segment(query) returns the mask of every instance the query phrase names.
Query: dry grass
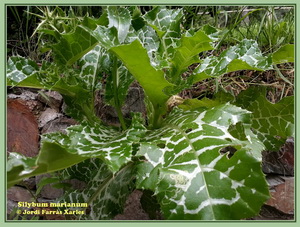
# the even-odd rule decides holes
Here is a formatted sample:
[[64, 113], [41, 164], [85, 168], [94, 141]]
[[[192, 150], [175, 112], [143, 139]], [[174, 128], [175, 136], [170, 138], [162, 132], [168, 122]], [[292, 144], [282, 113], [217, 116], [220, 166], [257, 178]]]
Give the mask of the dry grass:
[[268, 87], [268, 92], [267, 97], [270, 102], [275, 103], [279, 101], [283, 98], [287, 96], [292, 96], [294, 93], [294, 71], [293, 64], [282, 64], [278, 66], [278, 67], [282, 75], [285, 79], [279, 76], [277, 70], [271, 70], [263, 72], [256, 71], [244, 70], [228, 73], [218, 78], [212, 78], [204, 80], [195, 84], [192, 89], [187, 89], [183, 91], [178, 95], [185, 99], [196, 98], [200, 99], [206, 97], [211, 98], [220, 88], [230, 93], [235, 96], [239, 94], [241, 91], [245, 90], [251, 86], [264, 86]]

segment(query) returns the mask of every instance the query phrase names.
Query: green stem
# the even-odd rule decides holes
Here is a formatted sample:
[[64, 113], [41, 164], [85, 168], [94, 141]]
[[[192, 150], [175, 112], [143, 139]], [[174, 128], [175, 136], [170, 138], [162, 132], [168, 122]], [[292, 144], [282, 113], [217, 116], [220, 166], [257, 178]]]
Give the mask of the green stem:
[[123, 116], [121, 109], [120, 100], [119, 102], [118, 96], [118, 92], [119, 80], [118, 69], [117, 58], [115, 55], [113, 58], [113, 67], [112, 72], [113, 82], [113, 86], [114, 98], [115, 106], [119, 120], [121, 124], [122, 129], [125, 130], [127, 129]]
[[274, 68], [278, 74], [280, 78], [286, 82], [287, 83], [293, 86], [295, 85], [292, 83], [285, 77], [284, 76], [276, 65], [273, 65]]
[[155, 109], [153, 123], [153, 127], [154, 129], [159, 128], [161, 127], [162, 117], [160, 113], [162, 111], [156, 110]]

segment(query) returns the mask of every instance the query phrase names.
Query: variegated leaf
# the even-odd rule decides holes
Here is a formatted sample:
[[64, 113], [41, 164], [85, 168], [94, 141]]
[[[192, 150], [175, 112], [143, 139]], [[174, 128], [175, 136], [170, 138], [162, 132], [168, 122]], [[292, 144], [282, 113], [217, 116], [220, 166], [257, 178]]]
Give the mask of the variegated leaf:
[[6, 165], [7, 177], [8, 178], [7, 183], [7, 187], [11, 187], [12, 186], [20, 181], [19, 176], [20, 172], [32, 172], [35, 170], [32, 168], [35, 164], [36, 159], [35, 158], [27, 157], [21, 154], [13, 152], [10, 152], [8, 158]]
[[237, 105], [252, 112], [252, 122], [251, 126], [258, 137], [264, 144], [268, 150], [276, 151], [279, 150], [280, 146], [283, 145], [287, 138], [294, 135], [295, 131], [294, 130], [294, 96], [285, 97], [277, 103], [273, 104], [266, 99], [266, 89], [262, 87], [251, 87], [245, 91], [244, 91], [239, 94], [235, 103]]
[[37, 80], [37, 76], [39, 69], [38, 65], [33, 61], [22, 57], [20, 56], [13, 56], [8, 59], [7, 68], [7, 85], [10, 86], [15, 86], [17, 85], [22, 86], [22, 85], [26, 87], [44, 88], [44, 85], [40, 83], [38, 79]]
[[175, 109], [166, 120], [165, 126], [160, 129], [150, 132], [145, 138], [137, 155], [145, 157], [145, 161], [138, 165], [137, 187], [143, 189], [151, 189], [156, 195], [166, 219], [198, 219], [205, 220], [238, 219], [249, 217], [258, 213], [261, 206], [269, 196], [268, 188], [263, 174], [261, 170], [261, 151], [265, 148], [250, 129], [250, 112], [229, 104], [223, 104], [207, 110], [203, 109], [185, 112]]
[[163, 58], [167, 58], [167, 59], [172, 57], [174, 53], [174, 49], [177, 45], [178, 40], [181, 35], [180, 24], [183, 13], [181, 9], [172, 10], [161, 7], [156, 7], [144, 15], [144, 18], [148, 24], [154, 28], [161, 40], [161, 44], [159, 50], [159, 55]]
[[127, 36], [131, 23], [131, 16], [129, 10], [123, 7], [109, 6], [107, 9], [107, 13], [109, 22], [108, 27], [114, 27], [117, 29], [118, 33], [118, 37], [119, 43], [123, 43]]
[[90, 35], [89, 31], [86, 30], [86, 29], [79, 25], [74, 32], [65, 34], [60, 34], [61, 37], [58, 43], [53, 45], [52, 48], [55, 55], [55, 60], [61, 64], [62, 65], [71, 65], [79, 59], [85, 54], [94, 48], [97, 44], [97, 39]]
[[131, 160], [132, 154], [132, 145], [137, 142], [144, 134], [146, 130], [142, 123], [141, 116], [136, 113], [133, 118], [131, 127], [127, 131], [121, 132], [111, 127], [105, 126], [96, 122], [92, 125], [85, 123], [67, 128], [67, 134], [57, 133], [47, 134], [43, 136], [43, 140], [49, 142], [58, 144], [68, 152], [74, 154], [84, 157], [98, 157], [102, 159], [113, 173], [117, 172], [120, 168]]
[[132, 28], [128, 34], [126, 41], [126, 43], [130, 43], [137, 39], [140, 41], [143, 46], [147, 51], [148, 57], [149, 55], [151, 65], [157, 69], [160, 69], [165, 66], [162, 62], [158, 61], [157, 62], [156, 54], [159, 47], [159, 39], [155, 32], [155, 30], [151, 27], [147, 25], [146, 25], [137, 31], [136, 31]]
[[141, 122], [142, 120], [140, 115], [135, 114], [133, 118], [131, 127], [127, 130], [122, 132], [110, 127], [106, 127], [96, 122], [92, 125], [85, 123], [78, 125], [72, 126], [67, 129], [67, 134], [59, 133], [44, 134], [41, 143], [41, 149], [39, 155], [35, 158], [30, 159], [13, 153], [9, 156], [8, 175], [8, 186], [11, 186], [26, 178], [40, 174], [57, 171], [71, 166], [91, 157], [97, 157], [103, 160], [111, 172], [116, 173], [121, 167], [130, 162], [133, 154], [133, 144], [137, 143], [144, 134], [146, 130]]
[[[105, 92], [105, 96], [106, 102], [114, 106], [115, 106], [116, 98], [117, 98], [121, 106], [124, 102], [128, 92], [129, 87], [132, 83], [134, 80], [134, 78], [129, 72], [124, 65], [122, 65], [118, 67], [117, 74], [118, 78], [115, 85], [113, 84], [113, 80], [112, 76], [109, 76], [106, 81]], [[117, 91], [117, 97], [115, 97], [114, 91], [113, 93], [114, 86]]]
[[102, 72], [110, 70], [109, 69], [110, 65], [110, 61], [109, 56], [105, 49], [104, 50], [101, 46], [97, 45], [94, 49], [85, 54], [79, 61], [78, 64], [80, 68], [80, 72], [78, 77], [81, 81], [83, 86], [88, 89], [92, 91], [96, 89], [95, 88], [99, 82], [99, 81], [102, 77]]
[[174, 81], [174, 78], [181, 78], [181, 74], [185, 71], [186, 71], [187, 67], [191, 65], [200, 61], [199, 57], [199, 53], [203, 52], [204, 51], [211, 50], [214, 48], [209, 43], [213, 41], [202, 31], [200, 30], [191, 36], [187, 33], [186, 35], [181, 37], [180, 41], [180, 45], [176, 48], [175, 47], [175, 52], [174, 56], [172, 60], [171, 74], [170, 76]]
[[112, 47], [110, 50], [117, 55], [117, 56], [123, 63], [129, 71], [135, 78], [140, 84], [143, 88], [146, 94], [156, 110], [161, 113], [166, 110], [165, 103], [169, 97], [163, 93], [163, 88], [173, 85], [164, 78], [164, 72], [161, 70], [157, 70], [150, 64], [150, 60], [146, 50], [139, 41], [140, 40], [136, 40], [129, 44]]
[[[85, 215], [78, 215], [77, 218], [81, 220], [100, 220], [111, 219], [116, 215], [122, 213], [127, 196], [131, 192], [133, 184], [134, 170], [133, 166], [130, 164], [126, 166], [114, 175], [112, 173], [102, 161], [98, 159], [88, 159], [88, 160], [73, 166], [63, 171], [64, 178], [69, 179], [77, 179], [86, 182], [86, 188], [83, 190], [76, 190], [64, 195], [58, 202], [61, 203], [65, 202], [70, 203], [87, 203], [89, 207], [83, 208]], [[78, 208], [73, 208], [74, 210], [78, 210]]]
[[61, 93], [67, 106], [65, 110], [67, 114], [78, 120], [87, 120], [91, 122], [100, 121], [94, 114], [94, 91], [100, 87], [99, 83], [102, 76], [102, 72], [104, 69], [100, 66], [107, 56], [103, 48], [96, 46], [93, 50], [86, 54], [80, 59], [78, 68], [69, 68], [61, 67], [54, 62], [54, 63], [43, 62], [40, 67], [33, 61], [20, 57], [11, 57], [8, 62], [7, 73], [7, 79], [9, 85], [24, 87], [30, 87], [48, 89], [57, 91]]
[[86, 159], [86, 157], [78, 156], [80, 155], [70, 153], [60, 146], [54, 143], [49, 143], [45, 141], [41, 144], [41, 149], [38, 156], [33, 158], [29, 158], [17, 153], [10, 153], [8, 157], [7, 174], [7, 187], [11, 187], [15, 184], [19, 183], [22, 179], [41, 174], [53, 172], [69, 167]]
[[272, 57], [264, 57], [261, 52], [256, 41], [252, 40], [244, 40], [236, 46], [231, 47], [222, 53], [217, 57], [214, 56], [205, 58], [201, 64], [194, 71], [194, 83], [204, 79], [212, 77], [217, 77], [223, 74], [234, 71], [243, 70], [256, 70], [261, 71], [273, 69], [272, 64]]

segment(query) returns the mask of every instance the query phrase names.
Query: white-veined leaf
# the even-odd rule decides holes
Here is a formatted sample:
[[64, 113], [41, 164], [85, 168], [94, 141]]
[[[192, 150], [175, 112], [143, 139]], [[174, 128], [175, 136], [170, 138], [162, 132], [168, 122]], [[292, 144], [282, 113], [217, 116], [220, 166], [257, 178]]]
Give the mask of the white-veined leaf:
[[156, 58], [156, 54], [159, 47], [159, 39], [155, 32], [155, 30], [151, 27], [147, 25], [146, 25], [137, 31], [136, 31], [132, 28], [128, 34], [126, 41], [126, 43], [130, 43], [137, 39], [140, 41], [143, 46], [147, 51], [147, 53], [150, 59], [150, 62], [152, 66], [158, 68], [156, 69], [161, 69], [164, 65], [164, 63], [163, 63]]
[[[76, 217], [80, 220], [100, 220], [111, 219], [116, 215], [122, 213], [127, 196], [131, 192], [133, 185], [134, 169], [131, 164], [127, 165], [114, 175], [112, 173], [107, 167], [104, 162], [99, 159], [92, 158], [84, 161], [62, 171], [64, 179], [77, 179], [86, 182], [86, 187], [82, 190], [75, 190], [68, 193], [58, 200], [59, 203], [87, 203], [88, 207], [80, 209], [84, 211], [84, 215], [79, 215]], [[81, 208], [74, 207], [69, 210], [77, 210]], [[59, 208], [63, 210], [64, 208]]]
[[217, 77], [226, 73], [234, 71], [243, 70], [256, 70], [261, 71], [273, 69], [272, 64], [272, 59], [270, 56], [264, 57], [261, 52], [256, 41], [252, 40], [246, 40], [246, 39], [237, 45], [230, 48], [223, 52], [217, 57], [214, 56], [205, 58], [201, 64], [194, 70], [194, 83], [204, 79], [212, 77]]
[[85, 123], [78, 125], [72, 126], [67, 129], [67, 134], [59, 133], [44, 134], [42, 138], [40, 154], [35, 158], [28, 158], [18, 154], [12, 153], [9, 157], [7, 174], [9, 187], [17, 183], [21, 180], [28, 177], [60, 170], [71, 166], [91, 157], [96, 157], [102, 159], [106, 164], [110, 171], [114, 173], [118, 171], [121, 167], [130, 162], [133, 154], [133, 145], [139, 142], [140, 138], [144, 135], [146, 130], [144, 126], [141, 122], [142, 120], [140, 114], [135, 114], [133, 118], [131, 127], [125, 131], [121, 132], [118, 130], [111, 127], [106, 127], [96, 122], [92, 125]]
[[109, 6], [107, 9], [107, 14], [109, 22], [108, 27], [114, 27], [117, 29], [118, 33], [118, 37], [119, 43], [123, 43], [127, 36], [131, 23], [131, 16], [129, 10], [123, 7]]
[[[115, 99], [117, 98], [121, 106], [124, 102], [128, 92], [128, 90], [130, 86], [134, 80], [134, 78], [127, 69], [124, 65], [120, 65], [118, 68], [117, 72], [118, 76], [117, 84], [114, 85], [112, 76], [108, 77], [106, 81], [105, 92], [105, 98], [106, 102], [114, 106], [115, 104]], [[117, 97], [115, 97], [115, 95], [113, 91], [114, 87], [115, 86], [116, 91], [117, 89]]]
[[174, 53], [174, 49], [177, 45], [178, 40], [181, 35], [180, 23], [183, 13], [181, 9], [172, 10], [161, 7], [156, 7], [144, 15], [144, 18], [149, 25], [154, 28], [161, 40], [158, 57], [162, 59], [168, 59], [172, 57]]
[[277, 103], [273, 104], [266, 99], [266, 89], [262, 87], [251, 87], [245, 91], [244, 91], [239, 94], [235, 103], [237, 105], [252, 112], [252, 122], [251, 126], [258, 137], [264, 144], [268, 150], [278, 151], [281, 145], [283, 145], [287, 138], [294, 135], [294, 97], [292, 96], [286, 97], [282, 99]]
[[145, 160], [138, 166], [138, 173], [137, 184], [138, 188], [152, 190], [156, 195], [166, 219], [199, 219], [203, 220], [238, 219], [249, 217], [257, 214], [269, 195], [268, 188], [263, 174], [261, 170], [261, 151], [265, 148], [250, 129], [250, 112], [229, 104], [223, 104], [207, 110], [189, 111], [185, 112], [175, 109], [167, 119], [164, 127], [149, 133], [144, 140], [137, 155], [143, 156]]
[[144, 134], [146, 130], [142, 122], [141, 116], [139, 114], [135, 114], [132, 120], [132, 124], [130, 128], [123, 132], [120, 131], [111, 127], [105, 126], [96, 122], [92, 125], [85, 123], [78, 125], [72, 126], [66, 129], [67, 134], [58, 133], [46, 134], [43, 136], [43, 140], [49, 142], [58, 144], [68, 152], [74, 154], [84, 157], [97, 157], [102, 159], [113, 173], [117, 172], [122, 166], [131, 161], [132, 153], [132, 145], [137, 142]]
[[44, 86], [38, 79], [39, 66], [33, 61], [29, 59], [26, 59], [20, 56], [13, 56], [8, 59], [7, 68], [7, 85], [10, 86], [14, 86], [18, 85], [20, 86], [40, 88], [44, 88]]

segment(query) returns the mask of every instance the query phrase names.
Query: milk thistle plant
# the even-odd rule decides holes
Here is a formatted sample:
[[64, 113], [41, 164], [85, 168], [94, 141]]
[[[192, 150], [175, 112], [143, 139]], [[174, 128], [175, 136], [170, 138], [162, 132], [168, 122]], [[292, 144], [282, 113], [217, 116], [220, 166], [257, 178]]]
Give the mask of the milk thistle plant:
[[[169, 103], [174, 95], [200, 81], [210, 78], [218, 78], [226, 73], [241, 70], [273, 70], [273, 65], [293, 61], [293, 45], [285, 45], [275, 53], [264, 56], [259, 49], [255, 41], [246, 39], [222, 52], [218, 57], [211, 54], [222, 32], [206, 24], [198, 30], [193, 29], [185, 30], [181, 27], [182, 10], [157, 7], [142, 15], [135, 7], [107, 7], [100, 18], [84, 17], [71, 24], [68, 20], [58, 23], [60, 19], [68, 16], [53, 12], [52, 18], [57, 17], [56, 24], [45, 16], [38, 27], [38, 33], [53, 37], [42, 47], [53, 55], [53, 61], [39, 64], [29, 59], [18, 56], [10, 57], [7, 64], [7, 84], [11, 86], [30, 87], [57, 91], [62, 95], [67, 106], [65, 113], [78, 121], [78, 124], [67, 128], [65, 133], [58, 132], [42, 135], [40, 151], [38, 157], [30, 158], [17, 153], [9, 153], [7, 165], [7, 186], [12, 187], [23, 179], [41, 174], [59, 171], [65, 179], [77, 179], [87, 183], [86, 189], [69, 191], [58, 202], [87, 203], [89, 207], [78, 219], [85, 220], [110, 219], [121, 212], [127, 197], [133, 189], [152, 191], [165, 219], [233, 220], [246, 218], [256, 215], [269, 197], [269, 189], [261, 168], [262, 150], [278, 150], [288, 137], [294, 135], [294, 97], [286, 97], [276, 104], [270, 103], [266, 98], [266, 89], [261, 87], [251, 87], [235, 97], [224, 92], [218, 92], [211, 98], [182, 100], [171, 107]], [[145, 92], [146, 118], [140, 113], [133, 113], [130, 120], [124, 118], [121, 109], [132, 81], [137, 81]], [[115, 107], [121, 127], [108, 126], [96, 116], [94, 108], [95, 92], [103, 90], [106, 102]], [[107, 77], [105, 86], [101, 83], [104, 73]], [[181, 76], [188, 71], [188, 76]]]

